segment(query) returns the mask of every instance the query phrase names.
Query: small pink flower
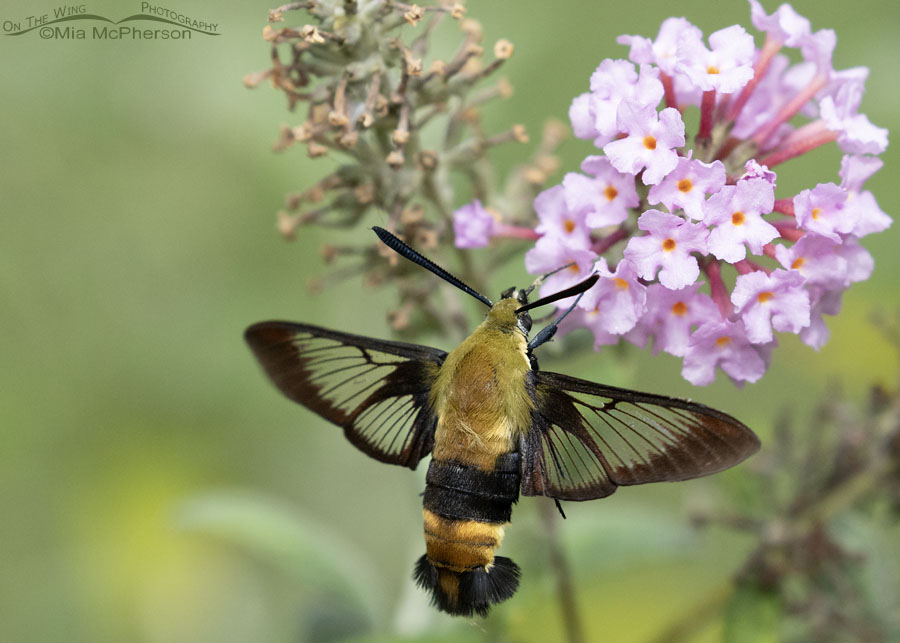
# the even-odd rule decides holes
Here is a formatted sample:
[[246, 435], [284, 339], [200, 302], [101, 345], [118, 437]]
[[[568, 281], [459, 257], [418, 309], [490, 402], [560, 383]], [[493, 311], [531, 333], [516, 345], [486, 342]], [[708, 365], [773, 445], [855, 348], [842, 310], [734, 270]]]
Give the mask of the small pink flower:
[[655, 185], [677, 166], [678, 158], [675, 148], [684, 145], [684, 124], [678, 111], [673, 108], [666, 108], [658, 113], [652, 108], [638, 108], [626, 102], [619, 106], [618, 117], [619, 129], [627, 133], [625, 138], [606, 144], [602, 149], [618, 172], [636, 174], [643, 169], [642, 180], [645, 185]]
[[829, 29], [824, 29], [808, 34], [798, 34], [797, 42], [805, 61], [815, 64], [817, 75], [828, 77], [833, 73], [832, 60], [833, 51], [836, 45], [836, 35], [834, 31]]
[[702, 32], [684, 18], [676, 18], [672, 17], [663, 21], [655, 41], [639, 36], [623, 35], [618, 37], [617, 42], [624, 45], [630, 45], [629, 59], [638, 64], [656, 64], [664, 74], [672, 76], [676, 73], [678, 60], [678, 42], [684, 37], [692, 37], [698, 40], [702, 39]]
[[585, 211], [568, 208], [564, 185], [557, 185], [543, 191], [535, 198], [534, 207], [540, 222], [534, 230], [539, 234], [559, 238], [563, 244], [573, 247], [586, 248], [590, 245], [589, 231], [585, 223]]
[[663, 95], [663, 87], [659, 80], [657, 70], [649, 66], [641, 66], [639, 75], [635, 70], [633, 64], [627, 61], [606, 59], [602, 62], [592, 75], [590, 85], [591, 91], [581, 95], [574, 100], [570, 109], [570, 118], [576, 135], [580, 138], [593, 138], [596, 146], [601, 147], [613, 139], [619, 131], [617, 119], [618, 109], [621, 103], [626, 100], [636, 106], [654, 108]]
[[803, 288], [804, 279], [797, 271], [774, 270], [769, 276], [761, 270], [738, 276], [731, 298], [736, 313], [740, 314], [744, 322], [748, 341], [755, 344], [768, 343], [773, 340], [772, 328], [780, 332], [798, 333], [810, 323], [810, 300], [808, 292]]
[[840, 257], [846, 261], [846, 272], [845, 276], [847, 285], [868, 279], [871, 275], [874, 269], [874, 260], [869, 252], [864, 248], [852, 237], [847, 237], [840, 245], [836, 247], [836, 251]]
[[496, 220], [494, 216], [484, 208], [478, 199], [454, 211], [453, 216], [453, 221], [455, 244], [457, 248], [478, 248], [487, 246], [495, 232]]
[[746, 255], [745, 244], [754, 254], [761, 254], [763, 246], [779, 236], [777, 229], [762, 218], [763, 214], [771, 213], [774, 203], [774, 187], [766, 179], [741, 179], [733, 186], [726, 186], [706, 202], [704, 208], [704, 223], [717, 226], [711, 233], [708, 240], [709, 250], [719, 259], [732, 263], [742, 260]]
[[767, 15], [758, 0], [749, 0], [751, 7], [751, 21], [756, 28], [767, 33], [768, 37], [776, 40], [779, 44], [794, 47], [800, 45], [811, 33], [811, 28], [809, 20], [795, 12], [789, 4], [782, 4], [772, 15]]
[[582, 170], [594, 178], [575, 173], [568, 173], [563, 180], [563, 186], [566, 204], [570, 211], [583, 213], [586, 226], [590, 228], [598, 228], [621, 223], [626, 219], [630, 208], [637, 207], [640, 203], [633, 176], [622, 174], [614, 169], [609, 160], [603, 156], [589, 156], [582, 163]]
[[850, 233], [860, 238], [869, 234], [882, 231], [890, 227], [892, 220], [879, 206], [872, 192], [862, 190], [865, 181], [883, 166], [883, 162], [879, 158], [864, 156], [845, 155], [842, 160], [840, 174], [842, 179], [841, 186], [847, 193], [847, 199], [844, 207], [849, 217], [856, 222]]
[[700, 38], [693, 34], [685, 34], [680, 38], [677, 51], [678, 59], [677, 70], [689, 78], [694, 85], [702, 91], [715, 91], [722, 94], [734, 93], [743, 88], [753, 76], [753, 69], [752, 65], [754, 54], [753, 38], [738, 24], [712, 33], [709, 37], [711, 49], [707, 49]]
[[598, 350], [603, 346], [617, 344], [622, 336], [618, 334], [609, 332], [603, 329], [606, 313], [598, 307], [591, 310], [586, 310], [578, 308], [565, 318], [560, 326], [561, 332], [566, 333], [578, 327], [590, 330], [594, 338], [593, 350]]
[[828, 129], [838, 133], [837, 142], [844, 152], [850, 154], [879, 154], [885, 151], [888, 144], [888, 134], [886, 129], [873, 125], [865, 115], [857, 112], [863, 89], [861, 84], [846, 83], [832, 96], [825, 96], [820, 102], [821, 117]]
[[[570, 105], [568, 114], [574, 135], [578, 138], [583, 139], [594, 139], [600, 136], [600, 132], [596, 128], [592, 105], [592, 97], [590, 93], [586, 92], [575, 97]], [[605, 138], [601, 143], [601, 145], [610, 140]]]
[[707, 195], [718, 192], [725, 184], [726, 173], [724, 165], [719, 160], [709, 164], [693, 159], [689, 156], [678, 158], [678, 164], [674, 170], [667, 175], [663, 181], [649, 190], [648, 201], [651, 205], [661, 203], [672, 212], [680, 208], [692, 219], [699, 220], [703, 218], [703, 207]]
[[591, 77], [588, 107], [594, 136], [602, 139], [601, 143], [594, 143], [601, 145], [613, 138], [618, 131], [616, 121], [616, 115], [619, 104], [626, 94], [630, 94], [633, 87], [637, 82], [638, 76], [633, 65], [623, 60], [606, 59], [600, 64]]
[[595, 271], [600, 277], [599, 281], [585, 293], [578, 306], [586, 311], [599, 313], [592, 321], [592, 325], [605, 332], [620, 335], [632, 329], [645, 310], [646, 300], [646, 287], [640, 283], [634, 268], [627, 260], [620, 261], [614, 272], [610, 271], [605, 258], [600, 258], [595, 265]]
[[683, 361], [682, 376], [691, 383], [702, 387], [713, 382], [715, 378], [715, 367], [720, 367], [735, 383], [754, 382], [761, 378], [767, 367], [772, 345], [751, 344], [747, 339], [743, 322], [718, 319], [710, 320], [699, 327], [691, 336], [691, 341]]
[[847, 278], [847, 261], [841, 257], [837, 250], [839, 244], [828, 238], [812, 233], [808, 233], [790, 247], [783, 245], [776, 246], [775, 251], [776, 258], [785, 269], [795, 270], [801, 274], [809, 285], [820, 286], [824, 288], [842, 288], [848, 285]]
[[659, 272], [659, 282], [668, 289], [677, 290], [694, 283], [699, 275], [699, 267], [696, 257], [692, 256], [692, 252], [706, 253], [706, 240], [709, 233], [703, 225], [689, 223], [680, 217], [656, 210], [647, 210], [638, 219], [638, 227], [649, 233], [644, 236], [631, 238], [624, 252], [624, 257], [633, 263], [640, 277], [649, 280], [656, 278], [657, 270], [661, 268]]
[[661, 350], [673, 355], [682, 357], [687, 353], [692, 329], [708, 321], [719, 318], [719, 309], [708, 295], [698, 292], [701, 284], [696, 283], [681, 290], [675, 291], [658, 284], [649, 284], [647, 292], [647, 309], [634, 328], [627, 334], [626, 339], [639, 346], [644, 347], [651, 336], [654, 340], [653, 347], [654, 355]]
[[[537, 240], [534, 247], [525, 254], [525, 265], [528, 272], [532, 274], [544, 274], [571, 263], [572, 265], [548, 277], [542, 286], [540, 292], [542, 297], [562, 290], [578, 283], [589, 276], [597, 255], [589, 249], [581, 247], [567, 245], [564, 239], [551, 235], [546, 235]], [[572, 300], [568, 299], [564, 303], [558, 301], [557, 306], [569, 305]]]
[[800, 337], [803, 342], [817, 351], [826, 343], [830, 333], [825, 323], [823, 315], [836, 315], [840, 312], [843, 290], [826, 290], [818, 288], [811, 288], [810, 293], [812, 303], [810, 315], [810, 325], [800, 331]]
[[759, 163], [754, 159], [749, 159], [745, 165], [745, 173], [740, 177], [743, 179], [750, 179], [757, 178], [767, 180], [774, 188], [776, 185], [776, 181], [777, 175], [766, 166]]
[[845, 211], [844, 206], [847, 199], [847, 192], [840, 187], [832, 183], [819, 184], [811, 190], [804, 190], [793, 199], [794, 209], [798, 227], [811, 231], [837, 242], [841, 241], [841, 234], [847, 234], [853, 229], [856, 223], [852, 216], [852, 211]]

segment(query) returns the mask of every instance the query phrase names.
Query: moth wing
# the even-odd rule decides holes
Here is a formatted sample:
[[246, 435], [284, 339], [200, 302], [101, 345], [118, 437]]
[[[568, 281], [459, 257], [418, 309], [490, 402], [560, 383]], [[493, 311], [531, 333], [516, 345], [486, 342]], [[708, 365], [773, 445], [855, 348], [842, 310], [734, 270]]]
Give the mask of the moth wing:
[[407, 343], [381, 340], [339, 332], [310, 325], [278, 321], [267, 321], [252, 325], [245, 332], [245, 339], [268, 376], [284, 395], [344, 429], [347, 439], [369, 456], [386, 463], [414, 468], [432, 450], [436, 418], [429, 404], [429, 393], [446, 353], [437, 349]]
[[531, 371], [535, 404], [532, 428], [522, 439], [520, 450], [523, 495], [543, 495], [563, 500], [586, 500], [608, 496], [621, 486], [663, 481], [677, 481], [708, 475], [735, 465], [759, 450], [759, 440], [751, 430], [733, 417], [703, 405], [683, 400], [607, 386], [551, 372]]

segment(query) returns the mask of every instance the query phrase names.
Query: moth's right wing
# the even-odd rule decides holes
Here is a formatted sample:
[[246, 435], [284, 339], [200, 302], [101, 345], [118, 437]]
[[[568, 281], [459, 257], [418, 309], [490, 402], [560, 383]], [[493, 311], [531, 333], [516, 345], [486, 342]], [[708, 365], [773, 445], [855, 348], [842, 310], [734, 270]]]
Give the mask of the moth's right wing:
[[414, 344], [381, 340], [339, 332], [310, 325], [279, 321], [267, 321], [252, 325], [245, 332], [245, 339], [268, 376], [284, 395], [344, 429], [347, 439], [369, 456], [386, 463], [402, 465], [414, 469], [422, 458], [431, 452], [437, 419], [429, 404], [429, 393], [446, 355], [444, 351]]
[[759, 449], [759, 440], [749, 428], [729, 415], [695, 402], [603, 385], [552, 372], [530, 371], [530, 381], [535, 401], [532, 427], [522, 440], [520, 451], [523, 495], [542, 495], [562, 500], [586, 500], [608, 496], [618, 487], [652, 482], [685, 480], [716, 473], [739, 463]]

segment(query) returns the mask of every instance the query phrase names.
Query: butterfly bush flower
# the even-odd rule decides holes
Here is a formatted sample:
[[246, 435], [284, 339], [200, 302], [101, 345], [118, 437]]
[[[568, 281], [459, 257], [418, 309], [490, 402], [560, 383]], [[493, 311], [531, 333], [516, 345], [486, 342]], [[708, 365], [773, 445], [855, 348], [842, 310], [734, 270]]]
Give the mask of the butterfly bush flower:
[[646, 210], [637, 221], [638, 228], [647, 232], [647, 235], [632, 238], [624, 251], [624, 257], [635, 265], [640, 277], [653, 281], [659, 268], [659, 282], [668, 289], [677, 290], [694, 283], [699, 275], [699, 265], [693, 252], [705, 253], [709, 232], [704, 226], [687, 222], [681, 217], [656, 210]]
[[761, 254], [763, 246], [780, 235], [774, 226], [763, 219], [762, 215], [771, 212], [774, 202], [774, 186], [764, 179], [752, 178], [742, 178], [733, 185], [724, 186], [720, 191], [709, 198], [704, 205], [703, 218], [704, 224], [716, 226], [710, 234], [709, 251], [718, 259], [733, 263], [745, 259], [747, 247], [755, 254]]
[[583, 309], [596, 314], [590, 328], [615, 335], [620, 335], [632, 329], [646, 309], [646, 286], [640, 283], [635, 268], [626, 260], [619, 262], [614, 271], [610, 270], [605, 259], [601, 257], [595, 265], [595, 271], [600, 277], [596, 285], [584, 294], [580, 302]]
[[711, 164], [692, 159], [688, 157], [680, 157], [676, 168], [660, 183], [651, 188], [647, 197], [648, 203], [655, 205], [661, 203], [671, 212], [680, 208], [690, 218], [696, 220], [703, 219], [703, 208], [707, 195], [717, 193], [725, 186], [726, 171], [721, 161], [715, 161]]
[[[526, 255], [526, 268], [537, 275], [568, 265], [545, 282], [542, 295], [572, 284], [594, 272], [601, 276], [566, 320], [566, 330], [581, 326], [593, 331], [596, 348], [623, 339], [683, 358], [682, 376], [698, 386], [713, 382], [718, 368], [736, 383], [757, 381], [767, 369], [777, 333], [794, 333], [816, 350], [826, 342], [829, 332], [822, 316], [838, 314], [844, 289], [870, 276], [875, 264], [858, 239], [885, 230], [892, 223], [864, 184], [883, 164], [878, 157], [887, 147], [887, 133], [859, 111], [868, 70], [862, 67], [836, 71], [831, 63], [838, 37], [829, 29], [814, 31], [809, 21], [785, 3], [769, 14], [758, 0], [748, 0], [754, 33], [736, 24], [706, 36], [684, 18], [665, 19], [655, 38], [626, 34], [617, 41], [629, 48], [627, 58], [602, 60], [588, 82], [589, 90], [572, 101], [569, 115], [575, 136], [592, 142], [597, 150], [557, 185], [546, 190], [534, 200], [539, 222], [531, 231], [538, 237]], [[836, 145], [844, 155], [839, 168], [795, 194], [778, 189], [779, 174], [792, 171], [789, 161], [825, 145]], [[470, 234], [460, 234], [456, 245], [470, 244]], [[685, 122], [698, 122], [696, 131], [686, 131]], [[524, 232], [493, 235], [526, 238]]]
[[494, 236], [498, 221], [483, 206], [478, 199], [452, 213], [455, 239], [455, 246], [462, 248], [476, 248], [488, 246], [490, 239]]

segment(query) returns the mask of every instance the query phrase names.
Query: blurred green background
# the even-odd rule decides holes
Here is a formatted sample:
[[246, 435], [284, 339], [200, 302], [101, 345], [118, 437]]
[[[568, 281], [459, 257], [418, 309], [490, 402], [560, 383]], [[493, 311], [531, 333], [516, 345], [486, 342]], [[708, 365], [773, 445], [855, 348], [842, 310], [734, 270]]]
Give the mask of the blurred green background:
[[[250, 92], [240, 82], [245, 74], [268, 66], [268, 47], [260, 37], [271, 3], [262, 0], [214, 5], [185, 0], [163, 6], [219, 24], [220, 37], [195, 36], [189, 41], [138, 42], [41, 40], [36, 32], [17, 37], [1, 35], [0, 308], [0, 641], [316, 641], [375, 631], [384, 640], [488, 640], [501, 629], [516, 641], [557, 640], [561, 630], [536, 499], [522, 499], [502, 552], [521, 563], [525, 576], [520, 593], [485, 624], [452, 620], [431, 610], [410, 581], [411, 564], [423, 551], [420, 496], [424, 475], [378, 464], [346, 445], [340, 432], [283, 399], [265, 382], [240, 339], [245, 325], [264, 318], [296, 319], [375, 336], [391, 336], [384, 319], [394, 293], [366, 291], [354, 280], [316, 296], [305, 289], [307, 278], [323, 273], [317, 248], [329, 238], [311, 230], [291, 245], [275, 234], [274, 217], [286, 193], [307, 186], [325, 172], [331, 161], [310, 162], [299, 147], [279, 156], [270, 151], [280, 125], [301, 122], [267, 84]], [[687, 527], [687, 508], [711, 504], [740, 475], [730, 472], [721, 479], [625, 490], [605, 501], [567, 507], [570, 519], [560, 526], [573, 564], [589, 640], [644, 641], [727, 579], [748, 551], [751, 541], [722, 531], [694, 532]], [[897, 383], [898, 355], [868, 320], [875, 311], [894, 316], [900, 303], [898, 228], [863, 241], [876, 259], [875, 275], [847, 292], [841, 316], [828, 320], [833, 338], [819, 353], [785, 336], [763, 381], [737, 390], [724, 378], [699, 391], [680, 379], [677, 359], [631, 351], [587, 355], [566, 367], [574, 375], [702, 400], [741, 418], [765, 437], [781, 408], [807, 412], [833, 381], [860, 401], [871, 382]], [[545, 117], [565, 118], [570, 99], [587, 88], [590, 73], [601, 59], [626, 55], [613, 39], [622, 32], [653, 36], [674, 5], [664, 0], [637, 3], [470, 2], [469, 15], [482, 21], [487, 43], [506, 36], [517, 50], [504, 69], [517, 92], [485, 113], [489, 132], [521, 121], [536, 136]], [[874, 123], [900, 132], [900, 4], [886, 0], [861, 0], [851, 3], [794, 2], [816, 27], [837, 29], [836, 68], [869, 65], [871, 72], [863, 109]], [[839, 155], [833, 148], [779, 169], [779, 197], [837, 178]], [[708, 33], [736, 22], [750, 26], [747, 4], [684, 0], [676, 9]], [[885, 168], [867, 184], [888, 214], [900, 213], [897, 147], [884, 154]], [[0, 20], [18, 20], [54, 9], [55, 3], [5, 1]], [[109, 1], [87, 4], [87, 11], [117, 19], [141, 8]], [[590, 149], [589, 143], [570, 139], [563, 147], [563, 168], [572, 169]], [[496, 156], [502, 165], [513, 163], [520, 151], [507, 149]], [[697, 640], [717, 640], [716, 624]], [[493, 293], [511, 284], [491, 283]]]

